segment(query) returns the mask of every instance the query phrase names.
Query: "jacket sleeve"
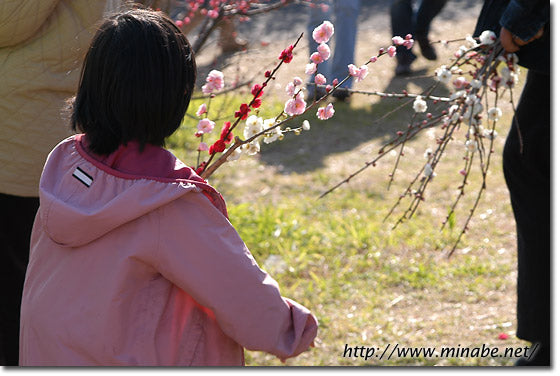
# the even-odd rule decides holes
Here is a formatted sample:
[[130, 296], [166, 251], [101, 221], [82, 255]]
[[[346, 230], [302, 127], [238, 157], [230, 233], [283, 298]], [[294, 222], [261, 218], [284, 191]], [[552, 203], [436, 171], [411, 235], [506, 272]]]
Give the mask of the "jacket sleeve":
[[35, 34], [53, 11], [57, 4], [61, 0], [0, 0], [0, 47], [3, 47], [16, 45], [26, 40]]
[[188, 193], [181, 198], [161, 208], [160, 221], [160, 238], [156, 264], [159, 272], [166, 278], [189, 294], [200, 304], [212, 310], [218, 323], [224, 332], [242, 346], [250, 350], [265, 351], [283, 359], [295, 356], [309, 348], [317, 333], [317, 320], [308, 309], [297, 303], [281, 296], [276, 281], [259, 268], [253, 257], [231, 224], [201, 193]]
[[508, 30], [521, 39], [527, 41], [533, 37], [545, 24], [549, 22], [550, 16], [550, 2], [543, 0], [511, 0], [505, 9], [500, 19], [500, 25]]

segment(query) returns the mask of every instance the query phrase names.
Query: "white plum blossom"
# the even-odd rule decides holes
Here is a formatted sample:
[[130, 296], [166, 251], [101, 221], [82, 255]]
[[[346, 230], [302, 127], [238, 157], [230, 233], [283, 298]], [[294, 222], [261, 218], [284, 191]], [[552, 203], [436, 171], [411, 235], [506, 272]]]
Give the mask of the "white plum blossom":
[[496, 35], [493, 31], [487, 30], [485, 31], [483, 31], [480, 36], [480, 40], [482, 45], [489, 45], [493, 44], [496, 40]]
[[456, 100], [454, 99], [462, 98], [466, 96], [466, 91], [464, 90], [459, 90], [455, 92], [450, 96], [450, 100]]
[[469, 133], [474, 136], [475, 134], [482, 137], [485, 131], [484, 127], [482, 125], [478, 124], [476, 125], [474, 125], [469, 128]]
[[514, 71], [511, 70], [506, 66], [501, 69], [501, 75], [502, 79], [501, 83], [508, 86], [513, 86], [517, 84], [519, 79], [518, 75], [519, 73], [519, 68], [518, 68]]
[[457, 51], [455, 52], [454, 56], [456, 57], [460, 57], [466, 53], [469, 50], [467, 46], [461, 45]]
[[471, 36], [473, 35], [468, 34], [466, 37], [466, 41], [467, 41], [470, 48], [474, 48], [478, 46], [478, 42]]
[[496, 130], [486, 129], [484, 132], [483, 136], [488, 139], [492, 140], [496, 138], [498, 136], [498, 132]]
[[232, 153], [227, 157], [227, 161], [234, 161], [238, 160], [241, 156], [242, 155], [242, 151], [241, 148], [235, 148]]
[[435, 176], [433, 169], [430, 163], [427, 163], [424, 167], [424, 176], [428, 178]]
[[277, 127], [273, 129], [266, 133], [265, 133], [263, 141], [265, 144], [269, 144], [277, 140], [282, 138], [283, 136], [282, 129], [281, 131], [280, 127]]
[[449, 69], [448, 70], [446, 65], [442, 65], [441, 67], [436, 70], [437, 80], [445, 84], [449, 82], [452, 78], [452, 74], [450, 70]]
[[475, 94], [471, 94], [467, 96], [465, 102], [467, 105], [471, 105], [475, 104], [478, 100], [478, 98]]
[[424, 158], [430, 160], [432, 158], [433, 154], [433, 152], [431, 148], [427, 148], [424, 153]]
[[276, 123], [276, 119], [274, 118], [268, 118], [270, 119], [266, 119], [263, 121], [264, 129], [267, 129], [271, 127]]
[[483, 106], [481, 103], [479, 98], [476, 98], [476, 101], [472, 104], [468, 105], [466, 110], [465, 112], [465, 116], [468, 120], [469, 119], [480, 113], [484, 110]]
[[473, 140], [467, 140], [465, 144], [465, 146], [468, 152], [475, 152], [477, 149], [478, 145], [477, 141]]
[[260, 145], [258, 141], [259, 140], [253, 140], [252, 142], [245, 144], [242, 146], [243, 150], [247, 155], [251, 156], [256, 154], [260, 152]]
[[248, 139], [263, 131], [264, 129], [264, 123], [262, 118], [256, 116], [256, 115], [252, 115], [248, 117], [246, 121], [246, 125], [243, 132], [245, 140], [246, 139]]
[[482, 83], [481, 81], [477, 79], [473, 79], [470, 84], [472, 88], [477, 89], [481, 88], [482, 87]]
[[426, 102], [421, 96], [417, 96], [413, 104], [413, 108], [415, 111], [416, 112], [424, 112], [427, 110], [427, 106]]
[[310, 124], [308, 120], [304, 120], [302, 123], [302, 129], [306, 131], [310, 130]]
[[491, 121], [497, 121], [502, 116], [502, 112], [500, 108], [494, 107], [493, 107], [488, 110], [488, 119]]
[[457, 105], [453, 105], [449, 107], [448, 112], [450, 116], [449, 115], [449, 120], [450, 122], [454, 122], [458, 120], [460, 116], [459, 111], [458, 112], [459, 106]]

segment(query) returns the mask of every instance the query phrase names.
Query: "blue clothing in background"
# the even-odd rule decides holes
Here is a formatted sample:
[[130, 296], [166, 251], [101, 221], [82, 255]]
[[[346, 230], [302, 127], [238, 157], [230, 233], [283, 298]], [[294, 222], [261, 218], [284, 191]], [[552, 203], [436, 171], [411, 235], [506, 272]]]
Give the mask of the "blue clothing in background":
[[[329, 83], [334, 79], [343, 80], [348, 74], [348, 64], [354, 63], [354, 59], [357, 30], [357, 22], [361, 4], [361, 0], [331, 0], [327, 1], [317, 1], [316, 4], [325, 4], [329, 5], [329, 9], [325, 12], [318, 6], [310, 8], [310, 14], [308, 26], [308, 37], [310, 53], [315, 52], [318, 45], [313, 39], [312, 34], [314, 28], [320, 25], [323, 21], [328, 20], [332, 22], [334, 26], [334, 36], [328, 43], [331, 48], [331, 56], [329, 60], [318, 65], [317, 73], [323, 74]], [[348, 89], [352, 87], [352, 80], [349, 79], [340, 86]], [[334, 49], [333, 46], [333, 40], [334, 38]]]

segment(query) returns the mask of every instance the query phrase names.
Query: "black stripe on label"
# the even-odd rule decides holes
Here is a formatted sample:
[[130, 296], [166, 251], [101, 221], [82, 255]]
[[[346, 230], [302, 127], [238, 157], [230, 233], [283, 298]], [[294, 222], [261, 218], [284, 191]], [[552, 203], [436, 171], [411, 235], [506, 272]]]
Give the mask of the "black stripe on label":
[[78, 166], [74, 172], [73, 172], [72, 176], [74, 177], [82, 183], [89, 188], [93, 182], [93, 178], [83, 170], [79, 167]]

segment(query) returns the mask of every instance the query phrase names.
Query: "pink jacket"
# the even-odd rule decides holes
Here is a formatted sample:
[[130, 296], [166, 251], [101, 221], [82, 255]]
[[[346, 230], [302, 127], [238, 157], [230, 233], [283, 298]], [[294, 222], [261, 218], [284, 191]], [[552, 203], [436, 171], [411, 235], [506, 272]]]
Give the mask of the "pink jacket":
[[317, 320], [308, 309], [280, 295], [276, 281], [260, 269], [247, 248], [226, 217], [225, 205], [221, 196], [190, 169], [164, 149], [150, 146], [141, 154], [134, 142], [105, 158], [93, 157], [86, 152], [85, 139], [79, 135], [64, 140], [49, 154], [40, 183], [40, 207], [32, 232], [30, 258], [21, 307], [20, 364], [25, 366], [88, 365], [124, 366], [151, 365], [235, 366], [244, 364], [243, 348], [268, 352], [282, 359], [295, 356], [309, 348], [317, 334]]

